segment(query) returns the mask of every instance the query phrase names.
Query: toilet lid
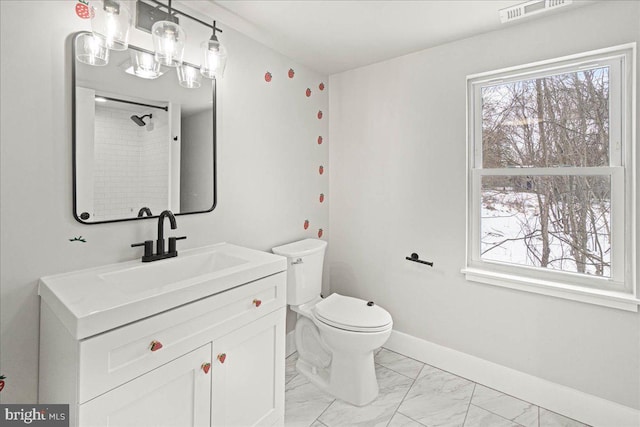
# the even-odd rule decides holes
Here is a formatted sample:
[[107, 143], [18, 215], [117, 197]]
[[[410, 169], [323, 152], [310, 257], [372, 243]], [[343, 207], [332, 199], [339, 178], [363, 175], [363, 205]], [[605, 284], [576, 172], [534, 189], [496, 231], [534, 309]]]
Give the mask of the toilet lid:
[[317, 319], [328, 325], [347, 330], [365, 332], [376, 332], [387, 329], [392, 325], [392, 319], [390, 314], [384, 309], [376, 304], [368, 305], [368, 302], [360, 299], [341, 295], [334, 293], [316, 304], [314, 310]]

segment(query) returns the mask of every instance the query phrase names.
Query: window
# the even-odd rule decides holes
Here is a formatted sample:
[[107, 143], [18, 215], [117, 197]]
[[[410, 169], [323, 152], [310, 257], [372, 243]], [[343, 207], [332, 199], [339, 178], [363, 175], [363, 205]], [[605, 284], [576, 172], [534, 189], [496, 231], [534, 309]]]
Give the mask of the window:
[[634, 241], [633, 106], [635, 48], [634, 44], [468, 77], [468, 185], [467, 266], [463, 271], [468, 279], [637, 311], [635, 282]]

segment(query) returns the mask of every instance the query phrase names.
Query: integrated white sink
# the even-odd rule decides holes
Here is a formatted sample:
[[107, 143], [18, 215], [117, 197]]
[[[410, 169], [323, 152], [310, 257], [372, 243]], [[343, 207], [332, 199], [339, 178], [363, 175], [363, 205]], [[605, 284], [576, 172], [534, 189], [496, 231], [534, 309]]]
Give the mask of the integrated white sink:
[[178, 257], [161, 260], [143, 264], [140, 260], [126, 262], [74, 272], [40, 278], [39, 290], [43, 303], [48, 305], [76, 339], [82, 339], [210, 295], [286, 270], [286, 258], [272, 254], [225, 243], [200, 248], [180, 251]]
[[118, 271], [107, 273], [100, 276], [103, 280], [125, 293], [135, 293], [148, 290], [174, 286], [185, 281], [215, 273], [250, 262], [249, 260], [218, 251], [181, 256], [145, 264]]

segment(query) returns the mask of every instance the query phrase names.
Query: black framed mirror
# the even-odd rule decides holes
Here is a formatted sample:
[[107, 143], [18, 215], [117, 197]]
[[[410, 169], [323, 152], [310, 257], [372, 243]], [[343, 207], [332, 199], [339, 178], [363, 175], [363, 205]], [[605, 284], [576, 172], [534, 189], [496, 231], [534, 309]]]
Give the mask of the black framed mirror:
[[96, 66], [79, 61], [76, 54], [78, 38], [92, 34], [82, 31], [73, 37], [72, 100], [74, 217], [81, 223], [91, 224], [157, 217], [164, 210], [169, 210], [178, 215], [211, 212], [216, 206], [216, 81], [202, 78], [199, 88], [188, 88], [180, 86], [177, 68], [158, 68], [151, 70], [139, 66], [152, 63], [152, 52], [130, 45], [127, 51], [109, 51], [108, 65]]

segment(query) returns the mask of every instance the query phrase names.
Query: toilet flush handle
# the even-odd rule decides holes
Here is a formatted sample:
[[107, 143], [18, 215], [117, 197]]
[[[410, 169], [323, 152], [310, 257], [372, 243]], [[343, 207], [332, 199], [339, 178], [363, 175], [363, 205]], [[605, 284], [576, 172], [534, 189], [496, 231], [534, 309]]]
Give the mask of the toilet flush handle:
[[292, 265], [302, 264], [303, 262], [302, 258], [298, 258], [297, 260], [293, 261], [292, 260]]

